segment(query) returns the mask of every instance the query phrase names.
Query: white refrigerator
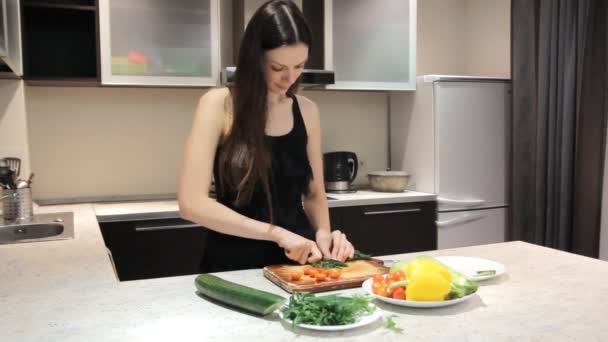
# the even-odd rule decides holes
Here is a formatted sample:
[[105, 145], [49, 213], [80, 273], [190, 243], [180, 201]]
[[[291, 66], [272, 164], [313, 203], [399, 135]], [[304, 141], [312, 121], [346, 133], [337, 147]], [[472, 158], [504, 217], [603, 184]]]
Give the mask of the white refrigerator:
[[510, 80], [501, 78], [431, 75], [417, 77], [417, 92], [402, 94], [392, 93], [390, 105], [391, 167], [409, 172], [412, 176], [409, 189], [438, 194], [438, 248], [442, 249], [500, 242], [505, 241], [505, 230], [508, 206], [508, 188], [510, 133]]

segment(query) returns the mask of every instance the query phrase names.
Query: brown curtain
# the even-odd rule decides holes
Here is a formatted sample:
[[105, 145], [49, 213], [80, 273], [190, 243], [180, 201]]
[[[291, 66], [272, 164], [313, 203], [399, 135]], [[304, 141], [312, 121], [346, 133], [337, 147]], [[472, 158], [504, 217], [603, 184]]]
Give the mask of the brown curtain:
[[608, 0], [512, 0], [512, 69], [513, 88], [512, 97], [513, 119], [512, 123], [511, 216], [508, 235], [511, 240], [520, 240], [593, 257], [598, 257], [599, 245], [604, 151], [608, 113], [608, 37]]

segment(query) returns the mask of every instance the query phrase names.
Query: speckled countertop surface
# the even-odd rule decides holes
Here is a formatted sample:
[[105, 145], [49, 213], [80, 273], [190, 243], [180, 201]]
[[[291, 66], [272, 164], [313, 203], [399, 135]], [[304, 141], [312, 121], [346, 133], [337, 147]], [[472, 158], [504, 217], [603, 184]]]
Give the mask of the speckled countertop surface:
[[[38, 207], [37, 212], [73, 211], [75, 220], [75, 239], [69, 240], [7, 245], [0, 245], [0, 341], [237, 341], [241, 339], [251, 341], [304, 341], [321, 339], [375, 341], [608, 341], [608, 331], [606, 327], [608, 288], [608, 263], [520, 242], [514, 242], [429, 252], [433, 255], [479, 256], [503, 263], [508, 268], [505, 275], [482, 283], [477, 295], [468, 301], [451, 307], [431, 309], [417, 309], [378, 304], [385, 316], [397, 314], [396, 323], [405, 330], [400, 335], [383, 328], [381, 322], [343, 333], [299, 330], [293, 331], [274, 314], [264, 318], [252, 316], [215, 304], [197, 296], [193, 283], [195, 276], [187, 276], [125, 282], [116, 279], [101, 236], [93, 204]], [[285, 292], [264, 278], [260, 269], [221, 273], [222, 278], [286, 296]], [[414, 254], [385, 257], [389, 259], [410, 259]], [[360, 288], [342, 292], [361, 292]]]

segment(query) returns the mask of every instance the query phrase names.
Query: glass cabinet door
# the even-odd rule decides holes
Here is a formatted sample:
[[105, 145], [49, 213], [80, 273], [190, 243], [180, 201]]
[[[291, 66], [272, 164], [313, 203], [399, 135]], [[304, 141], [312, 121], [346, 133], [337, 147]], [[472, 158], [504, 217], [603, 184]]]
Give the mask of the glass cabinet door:
[[416, 85], [416, 0], [382, 0], [378, 1], [362, 0], [325, 0], [325, 68], [335, 72], [335, 84], [326, 88], [339, 89], [405, 90], [414, 90]]
[[6, 0], [0, 0], [0, 56], [6, 56], [8, 52], [7, 35], [7, 21], [6, 14], [7, 16], [6, 4]]
[[216, 86], [219, 82], [219, 0], [99, 0], [100, 36], [100, 48], [102, 79], [102, 84], [117, 85], [121, 84], [130, 85], [183, 86]]

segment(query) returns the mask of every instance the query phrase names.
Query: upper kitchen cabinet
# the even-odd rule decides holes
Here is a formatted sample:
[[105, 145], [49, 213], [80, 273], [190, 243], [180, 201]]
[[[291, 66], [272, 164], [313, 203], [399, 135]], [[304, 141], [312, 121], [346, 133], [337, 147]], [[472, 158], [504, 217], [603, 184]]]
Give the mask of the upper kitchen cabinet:
[[24, 78], [29, 84], [78, 85], [98, 85], [98, 67], [97, 18], [97, 5], [96, 0], [22, 0], [21, 6]]
[[324, 11], [324, 52], [325, 69], [335, 70], [335, 84], [326, 86], [329, 89], [392, 90], [416, 90], [416, 0], [386, 0], [380, 1], [358, 0], [325, 0]]
[[172, 86], [214, 86], [219, 84], [220, 59], [219, 0], [180, 0], [172, 1], [150, 0], [99, 0], [99, 18], [101, 65], [101, 80], [103, 85]]
[[0, 0], [0, 77], [13, 78], [22, 76], [21, 49], [21, 35], [19, 7], [19, 0]]
[[3, 57], [7, 55], [8, 47], [8, 41], [7, 37], [8, 29], [6, 28], [7, 20], [6, 0], [0, 0], [0, 57]]

